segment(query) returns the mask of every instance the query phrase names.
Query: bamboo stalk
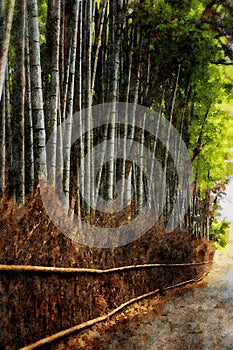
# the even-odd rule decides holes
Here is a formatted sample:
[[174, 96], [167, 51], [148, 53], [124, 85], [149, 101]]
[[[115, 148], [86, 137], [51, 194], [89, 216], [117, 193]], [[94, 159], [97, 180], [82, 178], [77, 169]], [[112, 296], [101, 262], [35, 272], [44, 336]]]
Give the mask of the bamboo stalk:
[[76, 67], [75, 65], [76, 61], [77, 45], [77, 41], [78, 25], [79, 17], [80, 1], [76, 0], [73, 5], [74, 6], [72, 10], [75, 15], [73, 20], [71, 40], [72, 44], [71, 47], [70, 58], [69, 56], [70, 62], [69, 73], [67, 92], [67, 105], [66, 116], [64, 114], [64, 118], [66, 117], [66, 123], [64, 133], [65, 136], [64, 139], [65, 140], [63, 152], [64, 158], [64, 166], [63, 185], [65, 196], [65, 206], [68, 211], [69, 207], [70, 187], [70, 178], [71, 166], [70, 161], [72, 141], [73, 114], [74, 112], [74, 99], [75, 77], [75, 71]]
[[21, 350], [30, 350], [38, 348], [43, 345], [51, 343], [55, 341], [71, 334], [77, 331], [88, 327], [92, 325], [106, 320], [108, 316], [106, 315], [88, 321], [70, 328], [52, 335], [43, 339], [40, 340], [35, 343], [32, 344], [20, 349]]
[[92, 76], [91, 95], [91, 99], [93, 96], [95, 86], [95, 82], [97, 70], [97, 66], [99, 57], [100, 48], [102, 44], [101, 40], [103, 31], [104, 22], [107, 8], [108, 2], [106, 1], [104, 1], [102, 9], [100, 21], [99, 25], [97, 29], [98, 33], [97, 42], [97, 47], [94, 60], [93, 71]]
[[176, 267], [195, 266], [199, 266], [213, 263], [213, 261], [203, 261], [205, 262], [200, 262], [169, 264], [151, 264], [137, 265], [125, 266], [107, 269], [103, 269], [79, 268], [74, 268], [52, 267], [41, 266], [21, 265], [8, 265], [0, 264], [0, 271], [17, 272], [30, 272], [65, 273], [79, 273], [100, 274], [104, 274], [114, 272], [130, 270], [137, 269], [151, 268], [158, 267]]
[[9, 3], [8, 8], [8, 13], [6, 21], [4, 28], [4, 31], [2, 39], [0, 45], [0, 100], [1, 102], [3, 88], [4, 86], [5, 76], [7, 64], [9, 48], [10, 44], [11, 30], [13, 21], [13, 17], [15, 4], [15, 0], [11, 0]]
[[[155, 290], [137, 297], [133, 298], [126, 302], [122, 304], [107, 314], [85, 322], [77, 325], [65, 330], [61, 331], [50, 336], [42, 339], [34, 343], [20, 349], [18, 350], [31, 350], [36, 349], [46, 344], [49, 344], [55, 341], [70, 335], [73, 333], [91, 326], [98, 323], [105, 321], [106, 321], [111, 317], [120, 311], [127, 306], [128, 306], [136, 302], [154, 295], [159, 293], [160, 289]], [[205, 277], [206, 273], [197, 279], [193, 279], [185, 281], [168, 287], [166, 287], [162, 290], [166, 290], [179, 287], [184, 285], [186, 284], [198, 282], [202, 280]]]

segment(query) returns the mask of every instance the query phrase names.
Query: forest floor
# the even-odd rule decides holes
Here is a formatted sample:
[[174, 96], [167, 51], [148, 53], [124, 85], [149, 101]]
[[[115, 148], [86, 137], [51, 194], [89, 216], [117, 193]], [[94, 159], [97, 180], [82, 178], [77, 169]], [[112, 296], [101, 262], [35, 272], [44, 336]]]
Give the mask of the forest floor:
[[213, 269], [205, 279], [201, 282], [192, 286], [187, 286], [180, 289], [169, 291], [166, 295], [148, 299], [136, 304], [128, 309], [123, 313], [110, 320], [105, 324], [100, 324], [91, 329], [84, 332], [78, 338], [74, 344], [75, 339], [70, 343], [72, 350], [77, 346], [82, 349], [125, 350], [189, 350], [233, 350], [233, 253], [233, 228], [232, 226], [227, 248], [223, 251], [217, 251], [215, 255]]

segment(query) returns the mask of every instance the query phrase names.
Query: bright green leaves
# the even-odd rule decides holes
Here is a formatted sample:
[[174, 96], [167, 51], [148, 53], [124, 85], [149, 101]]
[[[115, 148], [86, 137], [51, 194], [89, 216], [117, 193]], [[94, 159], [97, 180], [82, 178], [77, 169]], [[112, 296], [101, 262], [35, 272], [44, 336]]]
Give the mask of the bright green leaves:
[[40, 40], [41, 44], [45, 44], [46, 40], [46, 31], [47, 13], [47, 6], [48, 8], [47, 1], [45, 0], [39, 0], [38, 3], [38, 9], [39, 19], [38, 17], [39, 24], [40, 36]]
[[189, 12], [187, 15], [187, 19], [192, 20], [198, 17], [202, 16], [203, 12], [204, 12], [205, 6], [203, 2], [197, 1], [191, 1], [191, 4]]
[[[210, 66], [205, 72], [205, 78], [209, 77], [207, 81], [199, 79], [194, 83], [194, 95], [195, 101], [193, 105], [192, 119], [189, 131], [190, 137], [190, 153], [193, 158], [193, 165], [196, 176], [196, 181], [201, 194], [204, 196], [206, 188], [213, 188], [216, 181], [225, 181], [226, 176], [232, 174], [232, 166], [224, 162], [227, 159], [232, 157], [233, 155], [230, 149], [233, 145], [233, 119], [229, 116], [229, 112], [223, 107], [227, 105], [225, 101], [230, 98], [226, 93], [224, 75], [221, 68]], [[195, 157], [194, 153], [194, 149], [199, 149]]]
[[[154, 84], [160, 88], [167, 81], [166, 88], [171, 92], [178, 65], [181, 65], [181, 77], [179, 83], [179, 88], [174, 115], [177, 125], [181, 125], [183, 113], [178, 106], [184, 106], [184, 101], [187, 97], [186, 93], [188, 84], [191, 92], [188, 101], [187, 115], [190, 152], [193, 162], [197, 186], [203, 196], [207, 188], [214, 187], [215, 181], [224, 181], [226, 177], [231, 171], [231, 165], [223, 161], [232, 155], [229, 148], [233, 147], [233, 123], [228, 113], [233, 114], [233, 68], [214, 64], [214, 62], [224, 62], [226, 57], [222, 46], [228, 42], [225, 29], [221, 27], [221, 18], [228, 29], [232, 18], [229, 9], [224, 6], [209, 0], [202, 1], [198, 0], [183, 1], [163, 0], [145, 0], [143, 4], [134, 5], [136, 13], [134, 23], [141, 28], [143, 34], [144, 52], [148, 48], [151, 60]], [[165, 100], [170, 94], [166, 92], [164, 105], [169, 106], [169, 101]]]
[[210, 227], [210, 239], [213, 240], [218, 248], [223, 248], [227, 245], [228, 241], [229, 231], [230, 223], [225, 221], [218, 222], [217, 220], [213, 220], [213, 221]]
[[148, 19], [159, 23], [164, 23], [170, 21], [174, 12], [173, 8], [172, 7], [167, 1], [163, 0], [156, 0], [158, 1], [151, 0], [147, 0], [145, 3], [144, 8], [146, 12], [148, 12], [150, 18]]

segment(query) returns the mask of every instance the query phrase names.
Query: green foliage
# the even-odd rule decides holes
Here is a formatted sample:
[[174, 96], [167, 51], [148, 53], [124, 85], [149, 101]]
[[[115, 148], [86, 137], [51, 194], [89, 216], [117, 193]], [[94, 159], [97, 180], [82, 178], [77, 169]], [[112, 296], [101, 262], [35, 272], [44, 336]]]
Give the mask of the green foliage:
[[48, 8], [47, 1], [45, 0], [39, 0], [38, 3], [38, 9], [39, 19], [38, 17], [39, 23], [40, 37], [40, 41], [42, 45], [45, 44], [46, 40], [46, 31], [47, 13], [47, 6]]
[[[231, 106], [233, 101], [231, 89], [226, 88], [225, 69], [211, 65], [205, 72], [204, 80], [197, 80], [193, 83], [194, 87], [195, 101], [193, 104], [193, 110], [191, 123], [189, 131], [190, 137], [190, 155], [192, 156], [193, 151], [197, 145], [200, 149], [200, 153], [193, 163], [194, 170], [198, 187], [203, 196], [205, 193], [205, 189], [214, 187], [216, 181], [223, 182], [227, 176], [232, 174], [233, 170], [232, 163], [226, 163], [225, 160], [233, 157], [231, 150], [233, 135], [233, 125], [232, 120], [229, 116]], [[227, 80], [227, 84], [233, 88], [233, 83]]]
[[[233, 157], [231, 150], [233, 137], [233, 124], [232, 120], [233, 110], [233, 67], [219, 63], [229, 63], [232, 58], [226, 51], [226, 45], [232, 38], [232, 29], [233, 21], [232, 10], [227, 6], [216, 1], [184, 0], [180, 1], [170, 0], [146, 0], [139, 4], [135, 4], [135, 25], [141, 28], [143, 34], [144, 52], [149, 52], [152, 66], [151, 77], [156, 91], [165, 91], [163, 110], [164, 117], [169, 116], [170, 108], [178, 66], [181, 67], [178, 90], [173, 114], [173, 118], [176, 127], [181, 128], [185, 105], [187, 106], [185, 120], [185, 139], [190, 151], [190, 155], [193, 160], [193, 170], [197, 190], [201, 197], [205, 198], [208, 191], [216, 186], [216, 182], [224, 182], [227, 176], [233, 173], [233, 163], [225, 161]], [[216, 228], [217, 223], [212, 222], [212, 236], [220, 246], [224, 246], [226, 237], [224, 233], [226, 229], [225, 223]], [[157, 104], [154, 98], [150, 104], [160, 109], [160, 100]], [[225, 33], [230, 33], [230, 37]]]
[[224, 221], [218, 222], [217, 220], [213, 220], [213, 221], [210, 227], [210, 239], [214, 241], [218, 249], [219, 248], [225, 248], [228, 242], [229, 231], [230, 223], [226, 221]]
[[150, 0], [146, 0], [144, 5], [137, 6], [136, 23], [140, 23], [144, 34], [144, 42], [148, 41], [150, 46], [150, 51], [154, 53], [153, 59], [158, 66], [161, 66], [161, 70], [177, 67], [177, 63], [182, 63], [182, 67], [185, 74], [194, 70], [198, 65], [207, 66], [210, 59], [217, 60], [223, 57], [221, 45], [216, 37], [216, 33], [212, 30], [210, 25], [202, 21], [202, 14], [204, 10], [203, 2], [199, 1], [184, 1], [180, 2], [160, 0], [156, 1]]

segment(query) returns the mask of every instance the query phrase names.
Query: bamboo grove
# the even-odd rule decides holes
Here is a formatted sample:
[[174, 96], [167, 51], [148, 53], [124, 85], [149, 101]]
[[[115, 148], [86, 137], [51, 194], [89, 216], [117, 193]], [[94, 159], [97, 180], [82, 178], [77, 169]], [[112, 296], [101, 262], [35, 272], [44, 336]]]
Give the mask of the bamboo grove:
[[[140, 167], [145, 167], [141, 146], [133, 148], [136, 143], [153, 151], [165, 174], [163, 218], [167, 220], [173, 208], [177, 182], [177, 175], [171, 156], [165, 146], [143, 130], [143, 120], [141, 127], [115, 124], [116, 109], [109, 111], [108, 123], [92, 129], [92, 106], [98, 105], [123, 103], [131, 105], [133, 115], [138, 105], [144, 106], [164, 118], [176, 128], [188, 148], [193, 168], [193, 194], [188, 199], [190, 206], [181, 225], [200, 236], [208, 236], [211, 217], [211, 205], [222, 188], [221, 184], [230, 172], [230, 163], [223, 163], [230, 155], [231, 140], [233, 133], [231, 110], [233, 78], [233, 7], [230, 0], [203, 1], [141, 0], [1, 0], [0, 5], [0, 140], [0, 197], [12, 198], [19, 204], [24, 203], [26, 195], [33, 192], [42, 173], [46, 176], [48, 163], [52, 170], [49, 174], [50, 185], [55, 186], [59, 178], [63, 186], [65, 206], [71, 216], [75, 214], [80, 218], [100, 224], [116, 225], [111, 214], [102, 215], [88, 204], [95, 202], [99, 195], [106, 201], [113, 201], [117, 195], [117, 184], [121, 183], [122, 202], [125, 206], [123, 220], [131, 220], [140, 212], [146, 202], [154, 202], [150, 194], [155, 192], [148, 184]], [[139, 157], [139, 163], [115, 158], [117, 138], [121, 139], [118, 146], [124, 150], [127, 139], [131, 144], [132, 152]], [[74, 114], [83, 112], [85, 116], [77, 126], [81, 138], [72, 144], [72, 120]], [[102, 148], [97, 171], [94, 157], [89, 156], [93, 147], [106, 141], [109, 147]], [[52, 135], [49, 154], [46, 149], [46, 143]], [[179, 154], [179, 142], [173, 145]], [[85, 156], [85, 165], [80, 161]], [[122, 219], [119, 213], [117, 220]]]

